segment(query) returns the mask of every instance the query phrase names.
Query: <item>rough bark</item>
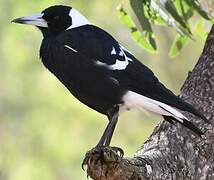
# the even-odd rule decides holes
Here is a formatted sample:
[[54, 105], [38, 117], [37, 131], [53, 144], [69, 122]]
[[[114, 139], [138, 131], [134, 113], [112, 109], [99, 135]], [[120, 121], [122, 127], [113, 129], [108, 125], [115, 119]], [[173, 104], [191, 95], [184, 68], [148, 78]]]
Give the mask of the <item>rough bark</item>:
[[172, 125], [167, 122], [162, 122], [157, 126], [152, 134], [140, 149], [136, 153], [133, 158], [120, 158], [118, 155], [111, 151], [111, 148], [105, 150], [104, 157], [104, 161], [101, 162], [99, 158], [93, 157], [91, 161], [87, 163], [87, 170], [88, 174], [92, 179], [99, 180], [128, 180], [161, 179], [185, 179], [202, 180], [204, 179], [213, 180], [214, 178], [214, 100], [214, 26], [213, 26], [206, 41], [204, 49], [197, 63], [192, 72], [190, 72], [181, 90], [181, 98], [195, 106], [198, 109], [205, 115], [211, 124], [207, 124], [203, 121], [188, 113], [184, 114], [201, 129], [206, 132], [204, 136], [200, 138], [187, 129], [178, 124]]

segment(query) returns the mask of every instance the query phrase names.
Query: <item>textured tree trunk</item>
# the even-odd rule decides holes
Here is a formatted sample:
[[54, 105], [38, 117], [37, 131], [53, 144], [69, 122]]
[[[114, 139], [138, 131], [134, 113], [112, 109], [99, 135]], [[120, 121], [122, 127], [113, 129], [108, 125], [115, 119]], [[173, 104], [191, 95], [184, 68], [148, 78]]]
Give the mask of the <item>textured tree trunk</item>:
[[167, 122], [162, 122], [157, 126], [152, 134], [140, 149], [136, 153], [133, 158], [121, 158], [109, 148], [106, 148], [102, 162], [101, 160], [95, 156], [87, 165], [87, 170], [88, 174], [92, 179], [99, 180], [131, 180], [154, 179], [158, 180], [163, 179], [182, 179], [205, 180], [205, 179], [214, 180], [214, 98], [214, 26], [213, 26], [208, 37], [203, 51], [195, 67], [186, 80], [181, 90], [181, 97], [186, 101], [192, 104], [206, 116], [211, 124], [207, 124], [203, 121], [190, 114], [186, 113], [185, 114], [190, 120], [204, 131], [206, 131], [205, 135], [201, 138], [197, 136], [187, 129], [178, 124], [171, 125]]

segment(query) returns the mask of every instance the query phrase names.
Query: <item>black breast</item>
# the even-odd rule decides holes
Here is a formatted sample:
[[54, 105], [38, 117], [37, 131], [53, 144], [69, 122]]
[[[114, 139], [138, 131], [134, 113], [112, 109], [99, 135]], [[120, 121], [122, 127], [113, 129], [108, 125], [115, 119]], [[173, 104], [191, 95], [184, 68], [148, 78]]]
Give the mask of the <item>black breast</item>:
[[80, 53], [71, 50], [67, 48], [62, 44], [58, 42], [53, 38], [43, 40], [40, 51], [40, 56], [44, 65], [60, 80], [73, 95], [83, 103], [97, 111], [106, 115], [108, 112], [114, 105], [122, 103], [121, 98], [124, 94], [125, 90], [121, 88], [119, 84], [111, 77], [111, 72], [107, 69], [103, 67], [95, 65], [94, 61], [92, 59], [88, 58]]

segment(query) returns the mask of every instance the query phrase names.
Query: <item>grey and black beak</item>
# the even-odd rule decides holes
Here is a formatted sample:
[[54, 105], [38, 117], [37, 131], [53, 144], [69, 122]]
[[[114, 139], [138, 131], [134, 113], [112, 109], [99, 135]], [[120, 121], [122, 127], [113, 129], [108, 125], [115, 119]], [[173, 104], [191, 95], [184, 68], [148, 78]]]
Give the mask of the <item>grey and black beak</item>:
[[47, 20], [46, 22], [43, 18], [43, 14], [41, 13], [37, 13], [39, 14], [30, 15], [32, 16], [27, 16], [15, 19], [10, 22], [24, 24], [32, 25], [40, 27], [45, 27], [47, 28], [48, 27]]

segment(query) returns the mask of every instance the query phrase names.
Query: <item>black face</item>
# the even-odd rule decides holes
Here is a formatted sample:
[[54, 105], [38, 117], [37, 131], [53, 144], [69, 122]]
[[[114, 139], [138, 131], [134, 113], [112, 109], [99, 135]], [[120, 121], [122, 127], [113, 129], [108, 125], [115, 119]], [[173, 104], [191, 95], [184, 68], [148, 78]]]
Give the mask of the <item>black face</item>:
[[68, 6], [56, 5], [57, 6], [52, 6], [42, 11], [42, 13], [38, 13], [30, 16], [26, 16], [19, 18], [13, 20], [12, 22], [18, 23], [25, 24], [33, 25], [39, 28], [42, 32], [44, 36], [44, 37], [56, 35], [65, 30], [72, 25], [72, 19], [69, 15], [70, 12], [72, 8]]
[[69, 13], [71, 9], [71, 7], [58, 5], [59, 6], [52, 6], [42, 11], [43, 15], [42, 18], [47, 22], [48, 26], [48, 28], [44, 28], [38, 27], [42, 30], [43, 34], [51, 34], [55, 35], [65, 30], [70, 26], [72, 25], [72, 20], [70, 16], [69, 17]]

